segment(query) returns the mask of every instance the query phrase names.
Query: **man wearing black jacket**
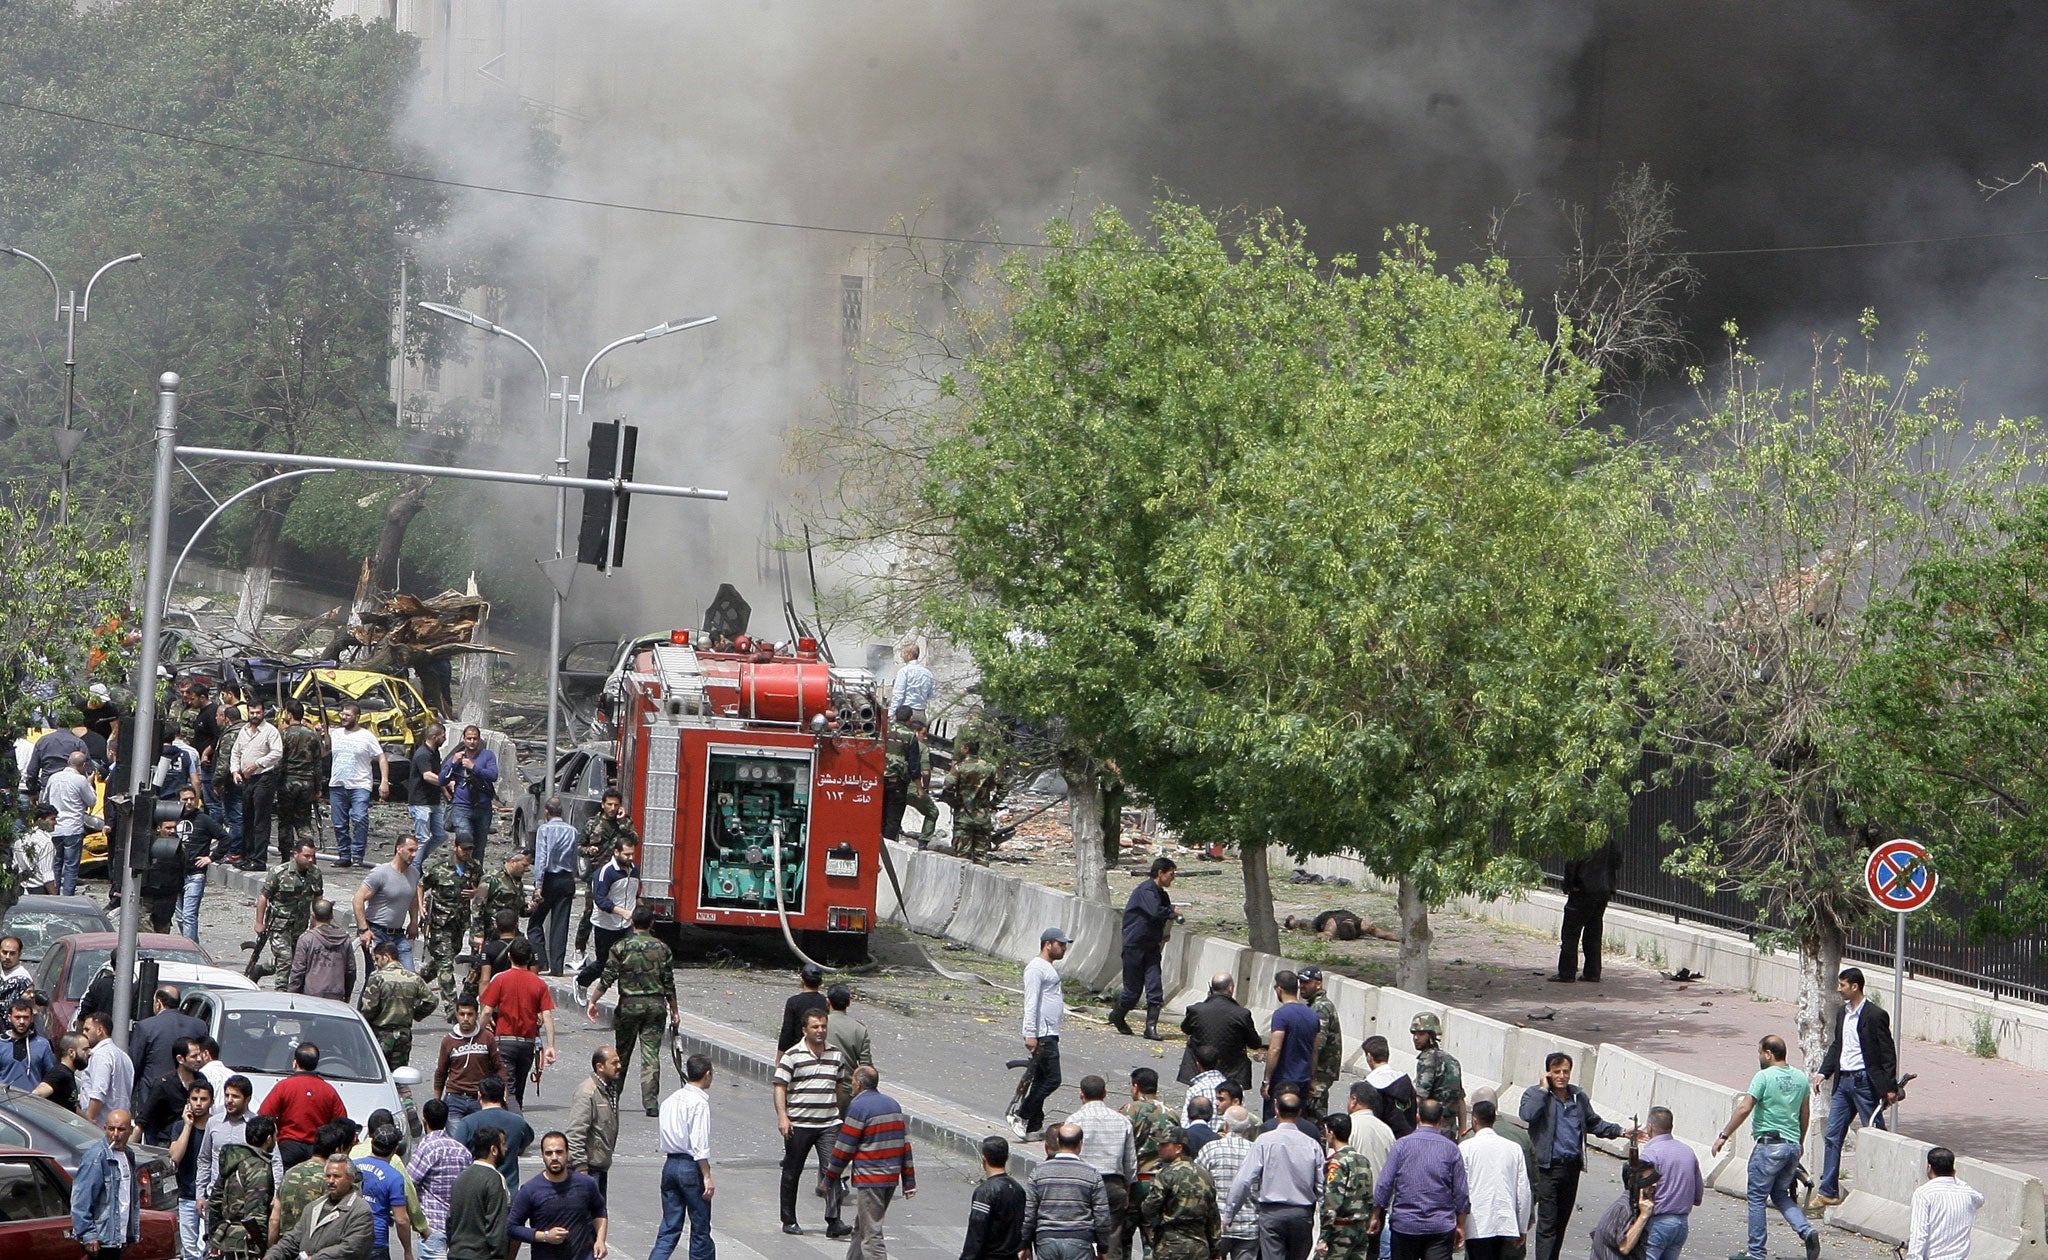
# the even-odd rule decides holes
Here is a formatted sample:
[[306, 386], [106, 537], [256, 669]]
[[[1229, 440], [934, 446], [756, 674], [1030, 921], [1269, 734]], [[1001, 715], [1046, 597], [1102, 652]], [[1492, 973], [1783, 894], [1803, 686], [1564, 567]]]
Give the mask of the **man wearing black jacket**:
[[1882, 1108], [1898, 1099], [1896, 1049], [1887, 1011], [1865, 1000], [1865, 978], [1859, 968], [1850, 966], [1839, 973], [1837, 989], [1843, 1003], [1836, 1012], [1832, 1038], [1815, 1078], [1834, 1081], [1827, 1124], [1822, 1175], [1815, 1188], [1817, 1202], [1830, 1205], [1842, 1202], [1839, 1180], [1841, 1149], [1853, 1117], [1871, 1128], [1886, 1129]]
[[[1566, 894], [1558, 969], [1552, 980], [1572, 983], [1577, 977], [1596, 984], [1600, 979], [1605, 910], [1617, 886], [1622, 857], [1619, 845], [1612, 840], [1595, 853], [1566, 863], [1562, 877], [1562, 891]], [[1583, 969], [1578, 965], [1582, 947]]]
[[1023, 1224], [1026, 1206], [1026, 1195], [1023, 1187], [1007, 1173], [1010, 1151], [1008, 1140], [998, 1135], [986, 1137], [980, 1145], [985, 1180], [972, 1193], [969, 1220], [960, 1260], [1014, 1260], [1024, 1249]]
[[1264, 1044], [1251, 1011], [1234, 1000], [1235, 979], [1231, 972], [1220, 972], [1211, 978], [1208, 998], [1188, 1007], [1180, 1028], [1189, 1036], [1176, 1079], [1190, 1085], [1202, 1071], [1195, 1057], [1195, 1046], [1213, 1046], [1217, 1056], [1216, 1068], [1247, 1093], [1252, 1086], [1251, 1051], [1263, 1051]]
[[1519, 1109], [1537, 1158], [1538, 1176], [1535, 1189], [1538, 1214], [1533, 1260], [1556, 1260], [1574, 1207], [1583, 1164], [1585, 1138], [1592, 1136], [1611, 1138], [1621, 1136], [1621, 1126], [1601, 1119], [1582, 1089], [1571, 1083], [1573, 1059], [1561, 1051], [1546, 1056], [1544, 1081], [1525, 1090]]
[[1147, 879], [1138, 883], [1128, 898], [1122, 921], [1123, 988], [1108, 1020], [1123, 1036], [1133, 1033], [1124, 1017], [1137, 1005], [1141, 991], [1146, 1004], [1146, 1039], [1163, 1040], [1156, 1026], [1164, 1001], [1160, 967], [1168, 922], [1182, 922], [1182, 916], [1174, 909], [1169, 892], [1178, 864], [1163, 856], [1154, 859]]

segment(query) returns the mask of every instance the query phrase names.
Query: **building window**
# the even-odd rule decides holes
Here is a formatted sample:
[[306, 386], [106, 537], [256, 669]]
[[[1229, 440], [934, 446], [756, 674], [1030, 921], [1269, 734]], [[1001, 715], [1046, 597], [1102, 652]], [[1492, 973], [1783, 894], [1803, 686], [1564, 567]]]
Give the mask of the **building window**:
[[840, 325], [843, 372], [850, 378], [854, 375], [864, 334], [864, 312], [865, 276], [841, 275]]

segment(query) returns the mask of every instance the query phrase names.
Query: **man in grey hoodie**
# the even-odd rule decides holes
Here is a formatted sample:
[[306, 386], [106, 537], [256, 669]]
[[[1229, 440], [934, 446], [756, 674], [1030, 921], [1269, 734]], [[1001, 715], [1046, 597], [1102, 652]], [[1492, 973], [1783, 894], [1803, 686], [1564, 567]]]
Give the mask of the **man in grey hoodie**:
[[324, 898], [314, 903], [311, 925], [295, 945], [287, 991], [347, 1002], [355, 986], [356, 970], [354, 941], [350, 934], [334, 924], [334, 902]]

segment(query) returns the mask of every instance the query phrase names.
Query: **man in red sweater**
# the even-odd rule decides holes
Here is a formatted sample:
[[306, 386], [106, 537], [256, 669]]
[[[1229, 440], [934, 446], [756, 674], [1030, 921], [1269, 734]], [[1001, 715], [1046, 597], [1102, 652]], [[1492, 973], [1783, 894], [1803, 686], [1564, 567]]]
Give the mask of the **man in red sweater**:
[[277, 1084], [262, 1103], [259, 1113], [278, 1120], [278, 1152], [288, 1168], [310, 1157], [314, 1135], [322, 1125], [346, 1115], [346, 1108], [334, 1087], [316, 1073], [321, 1053], [316, 1044], [303, 1043], [296, 1048], [294, 1060], [297, 1071]]

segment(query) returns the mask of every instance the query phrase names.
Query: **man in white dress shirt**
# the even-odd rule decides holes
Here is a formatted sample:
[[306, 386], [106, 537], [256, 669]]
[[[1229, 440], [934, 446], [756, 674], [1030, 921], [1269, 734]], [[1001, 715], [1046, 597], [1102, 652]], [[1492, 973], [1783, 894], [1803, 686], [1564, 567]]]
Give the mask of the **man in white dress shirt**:
[[1966, 1260], [1970, 1253], [1975, 1216], [1985, 1200], [1983, 1193], [1954, 1177], [1955, 1153], [1944, 1147], [1933, 1147], [1927, 1154], [1927, 1179], [1912, 1194], [1909, 1238], [1905, 1254], [1906, 1260]]
[[1458, 1148], [1466, 1172], [1470, 1209], [1465, 1241], [1467, 1260], [1504, 1260], [1514, 1252], [1517, 1242], [1526, 1247], [1533, 1206], [1533, 1192], [1521, 1147], [1493, 1130], [1497, 1104], [1490, 1100], [1473, 1101], [1470, 1108], [1474, 1129]]
[[689, 1260], [716, 1260], [710, 1225], [710, 1202], [715, 1192], [711, 1173], [710, 1098], [708, 1093], [714, 1070], [707, 1055], [690, 1055], [684, 1065], [685, 1083], [663, 1101], [659, 1114], [659, 1145], [665, 1158], [661, 1179], [662, 1219], [649, 1260], [669, 1260], [681, 1238], [686, 1217], [689, 1225]]

